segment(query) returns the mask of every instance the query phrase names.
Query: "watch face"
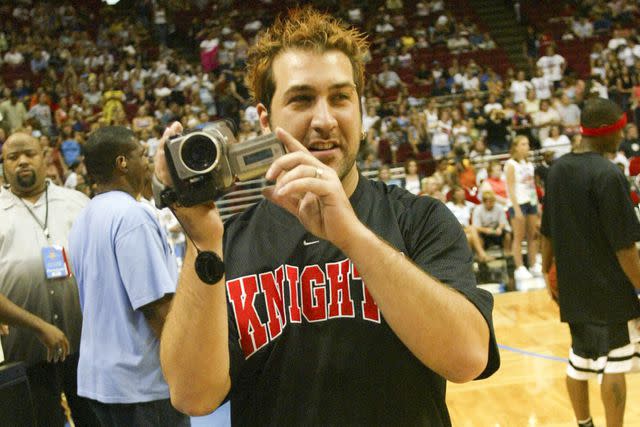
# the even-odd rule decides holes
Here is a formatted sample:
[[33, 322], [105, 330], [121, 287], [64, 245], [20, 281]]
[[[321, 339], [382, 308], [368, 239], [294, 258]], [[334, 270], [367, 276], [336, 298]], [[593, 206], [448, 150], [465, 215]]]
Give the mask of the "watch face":
[[207, 251], [203, 251], [198, 254], [195, 261], [195, 269], [198, 276], [204, 283], [212, 285], [220, 281], [224, 274], [224, 264], [218, 255], [213, 252]]

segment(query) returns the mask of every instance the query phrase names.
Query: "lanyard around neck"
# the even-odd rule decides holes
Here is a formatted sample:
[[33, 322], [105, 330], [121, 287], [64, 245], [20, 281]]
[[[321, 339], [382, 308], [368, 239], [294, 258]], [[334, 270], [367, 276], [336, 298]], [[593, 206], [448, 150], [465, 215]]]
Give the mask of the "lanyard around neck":
[[18, 197], [18, 198], [27, 210], [32, 217], [40, 227], [43, 231], [48, 241], [50, 238], [50, 233], [48, 227], [48, 209], [49, 205], [48, 200], [48, 183], [45, 188], [45, 197], [46, 205], [45, 212], [45, 219], [44, 224], [40, 221], [32, 210], [27, 205], [22, 198]]

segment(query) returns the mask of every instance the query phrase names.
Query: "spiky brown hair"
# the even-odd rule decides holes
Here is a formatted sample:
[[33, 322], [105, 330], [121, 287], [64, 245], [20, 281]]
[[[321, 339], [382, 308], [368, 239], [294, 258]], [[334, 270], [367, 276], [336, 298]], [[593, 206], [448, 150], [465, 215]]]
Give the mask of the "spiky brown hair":
[[342, 22], [309, 6], [289, 10], [286, 16], [282, 13], [274, 23], [258, 40], [248, 51], [246, 83], [254, 100], [262, 103], [269, 109], [275, 89], [275, 83], [272, 73], [272, 64], [275, 57], [285, 50], [294, 48], [324, 52], [330, 50], [337, 50], [343, 52], [350, 60], [353, 70], [353, 76], [358, 94], [363, 93], [365, 81], [364, 74], [365, 69], [364, 58], [368, 43], [364, 34], [353, 28], [349, 28]]

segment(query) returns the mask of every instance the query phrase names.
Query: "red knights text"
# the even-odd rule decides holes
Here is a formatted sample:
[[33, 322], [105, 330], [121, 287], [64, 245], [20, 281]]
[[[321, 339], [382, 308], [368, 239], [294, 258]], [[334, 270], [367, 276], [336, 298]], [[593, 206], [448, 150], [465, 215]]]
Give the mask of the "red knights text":
[[[349, 259], [337, 262], [328, 263], [323, 266], [311, 265], [301, 269], [295, 266], [283, 265], [272, 271], [235, 278], [226, 282], [228, 299], [235, 318], [240, 344], [246, 358], [280, 336], [287, 325], [305, 322], [313, 323], [326, 321], [337, 318], [355, 318], [356, 314], [364, 320], [379, 324], [382, 320], [379, 308], [368, 291], [357, 270]], [[356, 286], [355, 281], [360, 282], [361, 288]]]

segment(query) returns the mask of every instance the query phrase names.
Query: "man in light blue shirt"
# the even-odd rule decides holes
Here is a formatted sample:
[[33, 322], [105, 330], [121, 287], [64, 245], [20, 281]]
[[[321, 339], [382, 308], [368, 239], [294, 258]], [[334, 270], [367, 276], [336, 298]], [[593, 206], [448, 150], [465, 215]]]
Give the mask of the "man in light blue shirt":
[[78, 394], [91, 400], [92, 407], [104, 426], [189, 426], [189, 418], [175, 410], [170, 404], [168, 387], [163, 377], [159, 360], [159, 339], [177, 280], [177, 267], [165, 236], [155, 217], [137, 201], [148, 173], [148, 162], [143, 146], [137, 143], [132, 132], [124, 127], [110, 126], [95, 131], [87, 141], [85, 162], [90, 177], [97, 185], [97, 195], [75, 221], [69, 238], [70, 254], [79, 289], [80, 301], [84, 321], [81, 337], [78, 373]]

